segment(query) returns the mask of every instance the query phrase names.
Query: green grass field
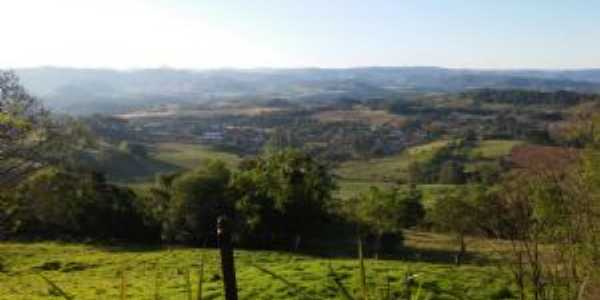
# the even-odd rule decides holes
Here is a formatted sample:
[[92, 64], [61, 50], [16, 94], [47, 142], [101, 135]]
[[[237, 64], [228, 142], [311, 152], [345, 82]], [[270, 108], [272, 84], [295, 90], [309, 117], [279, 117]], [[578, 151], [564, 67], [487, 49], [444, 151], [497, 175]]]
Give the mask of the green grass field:
[[[190, 287], [195, 298], [198, 288], [198, 279], [201, 262], [204, 261], [204, 279], [202, 289], [204, 299], [222, 299], [222, 284], [218, 261], [218, 251], [210, 249], [175, 248], [171, 249], [98, 247], [73, 244], [43, 243], [1, 243], [0, 299], [61, 299], [58, 294], [41, 276], [45, 276], [75, 299], [120, 299], [121, 291], [125, 293], [127, 299], [187, 299]], [[499, 299], [511, 293], [510, 274], [491, 263], [478, 260], [459, 267], [451, 264], [451, 237], [426, 233], [408, 233], [406, 247], [413, 250], [405, 259], [385, 260], [366, 260], [368, 283], [374, 293], [389, 282], [391, 289], [396, 292], [402, 291], [404, 276], [408, 273], [417, 275], [415, 286], [420, 285], [423, 293], [432, 299]], [[351, 258], [327, 258], [279, 252], [240, 250], [235, 253], [240, 299], [341, 299], [330, 274], [330, 265], [349, 291], [357, 293], [359, 284], [358, 260]], [[257, 269], [254, 265], [268, 269], [299, 287], [305, 297], [301, 297], [295, 293], [284, 283]], [[491, 255], [486, 243], [474, 241], [470, 244], [482, 257]]]
[[485, 159], [494, 159], [508, 155], [514, 147], [520, 145], [524, 144], [524, 142], [516, 140], [486, 140], [480, 142], [477, 146], [470, 151], [470, 156], [474, 158]]
[[216, 150], [208, 146], [194, 144], [172, 143], [160, 143], [158, 144], [148, 145], [151, 149], [150, 154], [146, 157], [141, 157], [125, 154], [114, 156], [112, 160], [105, 163], [111, 167], [106, 171], [111, 181], [130, 185], [133, 187], [142, 187], [146, 186], [154, 180], [156, 174], [192, 169], [200, 166], [209, 159], [216, 159], [224, 161], [230, 167], [236, 167], [241, 158], [234, 154]]
[[[342, 199], [347, 199], [358, 196], [362, 193], [366, 193], [372, 187], [377, 187], [381, 189], [389, 189], [400, 186], [396, 184], [385, 182], [363, 181], [358, 181], [342, 180], [338, 182], [338, 189], [335, 195]], [[428, 206], [433, 203], [442, 196], [449, 190], [460, 188], [465, 186], [459, 185], [429, 184], [421, 184], [416, 187], [422, 192], [424, 205]]]
[[83, 159], [84, 163], [89, 163], [91, 167], [104, 172], [109, 180], [115, 182], [133, 182], [147, 179], [151, 175], [156, 173], [173, 171], [179, 168], [169, 163], [155, 159], [151, 156], [146, 156], [134, 155], [120, 149], [113, 145], [103, 143], [98, 151], [89, 151], [89, 157]]
[[[345, 162], [335, 169], [335, 173], [339, 178], [337, 196], [344, 199], [350, 198], [367, 191], [372, 185], [381, 188], [392, 188], [397, 186], [397, 182], [401, 182], [406, 180], [406, 172], [410, 163], [417, 161], [421, 162], [432, 158], [435, 151], [447, 145], [448, 140], [439, 140], [423, 145], [412, 147], [397, 155], [378, 159]], [[514, 141], [507, 141], [491, 140], [481, 142], [473, 151], [483, 153], [486, 158], [505, 155], [509, 153], [513, 146], [520, 142]], [[417, 186], [423, 193], [423, 198], [426, 205], [433, 202], [448, 190], [458, 188], [458, 186], [451, 185], [431, 184], [423, 184]], [[470, 166], [475, 163], [471, 163], [467, 165]]]
[[234, 154], [219, 151], [207, 146], [195, 144], [171, 143], [162, 143], [155, 145], [155, 153], [152, 158], [162, 162], [171, 164], [184, 169], [192, 169], [201, 165], [205, 160], [214, 159], [222, 160], [231, 167], [235, 167], [240, 160], [240, 157]]
[[336, 193], [336, 196], [343, 199], [348, 199], [359, 195], [366, 192], [373, 186], [384, 189], [387, 188], [392, 188], [396, 186], [396, 184], [383, 182], [370, 182], [356, 181], [342, 180], [338, 182], [338, 189]]
[[411, 162], [428, 160], [432, 157], [436, 150], [446, 145], [447, 141], [442, 140], [422, 145], [413, 147], [406, 150], [400, 154], [383, 158], [367, 160], [359, 160], [346, 162], [340, 165], [335, 171], [337, 175], [344, 179], [367, 182], [392, 182], [406, 179], [406, 170]]

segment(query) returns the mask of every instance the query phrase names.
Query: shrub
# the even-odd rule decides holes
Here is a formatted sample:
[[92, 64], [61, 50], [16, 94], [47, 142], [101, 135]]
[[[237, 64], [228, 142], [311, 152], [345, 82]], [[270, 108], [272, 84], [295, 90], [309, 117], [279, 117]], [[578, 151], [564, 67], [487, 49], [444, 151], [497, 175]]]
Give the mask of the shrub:
[[156, 205], [155, 216], [162, 227], [162, 238], [167, 241], [200, 245], [215, 244], [216, 234], [216, 221], [219, 216], [225, 213], [231, 213], [233, 205], [228, 190], [230, 172], [222, 161], [211, 161], [207, 165], [188, 172], [161, 177], [157, 185], [151, 190], [153, 199], [152, 203]]
[[390, 190], [382, 190], [376, 187], [372, 187], [367, 193], [362, 194], [357, 198], [351, 200], [343, 204], [342, 210], [350, 220], [360, 226], [360, 234], [368, 236], [367, 243], [374, 252], [376, 256], [381, 253], [390, 252], [394, 250], [402, 241], [402, 235], [401, 230], [407, 228], [417, 225], [423, 218], [425, 213], [421, 202], [422, 194], [413, 186], [406, 188]]
[[97, 173], [75, 173], [55, 168], [49, 168], [38, 172], [19, 185], [12, 197], [3, 204], [11, 208], [11, 212], [6, 223], [10, 224], [11, 231], [13, 235], [51, 239], [56, 238], [78, 238], [121, 239], [133, 241], [143, 241], [155, 239], [157, 232], [145, 224], [143, 216], [137, 207], [135, 194], [130, 189], [108, 184], [102, 175]]
[[315, 236], [320, 234], [322, 224], [328, 217], [327, 208], [332, 199], [332, 193], [336, 186], [333, 176], [325, 166], [317, 162], [310, 156], [302, 152], [294, 150], [284, 150], [264, 154], [253, 161], [244, 163], [245, 169], [233, 177], [232, 187], [237, 199], [236, 209], [243, 229], [241, 240], [254, 241], [260, 244], [269, 244], [275, 240], [288, 241], [293, 238], [295, 242], [294, 247], [298, 247], [302, 236]]

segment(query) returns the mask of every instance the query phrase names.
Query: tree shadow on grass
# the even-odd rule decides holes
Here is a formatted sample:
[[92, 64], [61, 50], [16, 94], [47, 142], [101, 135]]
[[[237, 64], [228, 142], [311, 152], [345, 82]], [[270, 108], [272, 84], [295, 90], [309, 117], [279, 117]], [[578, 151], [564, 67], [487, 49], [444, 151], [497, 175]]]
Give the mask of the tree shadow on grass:
[[[293, 255], [302, 255], [321, 259], [325, 258], [332, 259], [358, 259], [357, 241], [350, 239], [344, 239], [336, 240], [332, 239], [330, 240], [318, 240], [306, 241], [299, 249], [295, 250], [294, 249], [280, 246], [267, 249], [263, 248], [254, 248], [236, 247], [236, 251], [267, 251]], [[457, 261], [457, 252], [450, 249], [440, 249], [420, 247], [402, 246], [399, 245], [394, 251], [383, 252], [378, 255], [378, 260], [389, 260], [456, 265]], [[217, 251], [218, 249], [214, 247], [209, 247], [182, 245], [148, 244], [110, 243], [106, 243], [87, 244], [107, 252], [131, 252], [135, 253], [154, 252], [163, 250], [192, 249], [208, 249]], [[489, 264], [495, 262], [495, 258], [476, 252], [468, 252], [461, 258], [461, 264], [470, 265], [476, 265]], [[375, 258], [375, 252], [366, 242], [363, 246], [365, 259], [371, 259]]]
[[120, 244], [102, 243], [100, 244], [93, 244], [89, 245], [104, 251], [109, 252], [132, 252], [136, 253], [153, 252], [175, 248], [177, 247], [170, 247], [158, 244]]
[[[448, 264], [457, 265], [457, 252], [452, 250], [428, 248], [418, 248], [407, 246], [400, 246], [396, 250], [381, 253], [377, 256], [379, 260], [395, 260], [415, 262], [421, 262], [441, 264]], [[300, 254], [322, 258], [343, 259], [358, 259], [357, 243], [351, 241], [342, 242], [323, 244], [319, 247], [312, 246], [301, 249], [297, 254]], [[494, 262], [494, 259], [476, 252], [467, 252], [461, 259], [461, 264], [474, 265], [488, 264]], [[375, 251], [369, 249], [369, 245], [363, 245], [365, 258], [370, 259], [376, 258]]]

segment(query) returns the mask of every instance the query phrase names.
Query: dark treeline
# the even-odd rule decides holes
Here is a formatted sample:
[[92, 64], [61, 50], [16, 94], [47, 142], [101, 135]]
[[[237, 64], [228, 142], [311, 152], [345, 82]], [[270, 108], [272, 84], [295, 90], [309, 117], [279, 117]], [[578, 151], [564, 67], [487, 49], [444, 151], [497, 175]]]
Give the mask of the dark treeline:
[[3, 226], [3, 234], [9, 238], [68, 239], [86, 240], [90, 238], [98, 240], [120, 239], [135, 242], [145, 242], [158, 241], [158, 228], [152, 226], [151, 220], [146, 219], [141, 208], [139, 200], [132, 190], [107, 183], [101, 174], [92, 172], [74, 172], [56, 168], [48, 168], [37, 172], [22, 182], [11, 192], [4, 192], [1, 200], [2, 209], [6, 214]]
[[[3, 230], [6, 237], [17, 237], [51, 239], [78, 239], [117, 240], [133, 242], [154, 242], [181, 243], [197, 245], [214, 245], [216, 219], [223, 214], [234, 215], [239, 222], [240, 242], [249, 246], [265, 244], [270, 240], [281, 240], [311, 232], [311, 225], [318, 227], [321, 221], [325, 221], [327, 204], [335, 187], [332, 176], [321, 166], [302, 153], [294, 151], [282, 151], [244, 162], [244, 169], [234, 172], [218, 161], [210, 162], [191, 171], [159, 175], [151, 188], [137, 193], [129, 188], [107, 183], [100, 173], [77, 170], [60, 167], [48, 167], [33, 173], [13, 188], [4, 190], [1, 202], [4, 214]], [[307, 217], [311, 219], [310, 223], [302, 221]]]
[[477, 102], [488, 103], [498, 103], [515, 105], [519, 106], [528, 105], [542, 105], [565, 106], [572, 106], [584, 102], [600, 100], [600, 96], [593, 94], [585, 94], [569, 91], [564, 91], [546, 92], [527, 90], [518, 90], [484, 89], [480, 89], [478, 90], [462, 93], [461, 96], [467, 98], [471, 98]]
[[52, 239], [82, 241], [182, 244], [208, 247], [216, 245], [216, 222], [219, 216], [226, 215], [234, 220], [234, 239], [239, 247], [292, 250], [313, 250], [321, 246], [321, 241], [333, 239], [337, 241], [352, 240], [357, 234], [367, 240], [369, 248], [375, 255], [391, 252], [402, 244], [402, 229], [418, 225], [425, 215], [420, 192], [414, 187], [381, 190], [374, 188], [359, 197], [345, 201], [335, 198], [336, 181], [329, 168], [316, 161], [304, 152], [288, 149], [267, 152], [257, 157], [243, 161], [237, 170], [228, 169], [222, 161], [211, 161], [190, 171], [159, 175], [152, 186], [135, 192], [129, 188], [107, 183], [99, 173], [55, 167], [48, 167], [35, 172], [15, 187], [1, 193], [0, 204], [3, 212], [2, 233], [5, 239]]

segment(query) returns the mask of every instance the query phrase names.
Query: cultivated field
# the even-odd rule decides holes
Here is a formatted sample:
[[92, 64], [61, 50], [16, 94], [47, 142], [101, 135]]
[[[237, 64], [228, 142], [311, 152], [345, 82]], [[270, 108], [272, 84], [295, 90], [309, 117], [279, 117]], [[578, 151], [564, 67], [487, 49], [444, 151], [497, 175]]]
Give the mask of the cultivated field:
[[352, 110], [338, 110], [324, 111], [314, 115], [314, 118], [322, 122], [354, 122], [375, 125], [387, 125], [397, 127], [404, 127], [408, 122], [407, 118], [390, 113], [386, 111], [380, 110], [354, 109]]

